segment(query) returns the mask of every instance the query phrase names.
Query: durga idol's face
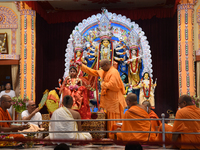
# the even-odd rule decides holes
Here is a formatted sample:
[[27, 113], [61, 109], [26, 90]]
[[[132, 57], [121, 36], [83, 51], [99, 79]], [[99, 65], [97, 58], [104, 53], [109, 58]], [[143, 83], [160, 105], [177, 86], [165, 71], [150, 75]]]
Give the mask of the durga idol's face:
[[103, 44], [106, 48], [107, 46], [108, 48], [109, 42], [108, 40], [104, 40], [103, 43]]
[[145, 79], [148, 79], [149, 75], [146, 73], [144, 76]]
[[136, 55], [136, 50], [132, 50], [132, 55]]
[[79, 51], [77, 51], [77, 55], [78, 57], [81, 56], [81, 52]]

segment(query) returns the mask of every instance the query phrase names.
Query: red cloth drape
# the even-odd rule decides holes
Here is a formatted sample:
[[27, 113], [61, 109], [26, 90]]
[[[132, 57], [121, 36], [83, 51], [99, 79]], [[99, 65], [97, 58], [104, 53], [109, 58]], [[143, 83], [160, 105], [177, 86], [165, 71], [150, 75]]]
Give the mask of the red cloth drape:
[[[49, 24], [54, 23], [73, 22], [81, 22], [82, 20], [87, 18], [95, 14], [100, 13], [100, 10], [92, 11], [78, 11], [76, 10], [72, 11], [68, 11], [52, 13], [48, 13], [40, 6], [38, 2], [34, 1], [26, 1], [26, 4], [34, 10], [44, 18]], [[143, 9], [125, 10], [119, 10], [109, 9], [110, 12], [113, 12], [117, 14], [121, 14], [124, 15], [132, 20], [137, 20], [142, 19], [142, 20], [146, 19], [150, 19], [154, 16], [156, 16], [158, 18], [166, 18], [173, 17], [176, 11], [177, 5], [178, 4], [180, 0], [175, 0], [175, 3], [173, 8], [147, 8]]]

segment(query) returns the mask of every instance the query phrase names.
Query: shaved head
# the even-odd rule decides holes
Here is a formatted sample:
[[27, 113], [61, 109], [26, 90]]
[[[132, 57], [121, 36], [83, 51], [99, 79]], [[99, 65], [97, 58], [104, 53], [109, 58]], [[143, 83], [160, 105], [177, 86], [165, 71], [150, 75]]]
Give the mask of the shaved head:
[[27, 109], [30, 115], [36, 108], [36, 105], [34, 101], [33, 100], [29, 100], [26, 104]]
[[102, 59], [100, 64], [104, 65], [105, 64], [110, 64], [110, 61], [107, 59]]
[[26, 106], [32, 105], [36, 103], [32, 100], [29, 100], [26, 104]]
[[100, 65], [102, 69], [102, 70], [107, 71], [110, 69], [111, 65], [110, 66], [110, 61], [107, 59], [102, 59], [100, 63]]
[[131, 102], [137, 102], [137, 95], [133, 93], [129, 93], [126, 98], [126, 100], [127, 100]]
[[1, 102], [5, 101], [10, 98], [11, 98], [11, 97], [7, 95], [3, 95], [1, 98]]
[[129, 107], [134, 106], [132, 105], [137, 105], [137, 95], [132, 93], [129, 93], [126, 98], [126, 102]]
[[12, 104], [12, 100], [10, 96], [6, 95], [3, 95], [1, 98], [1, 107], [5, 112], [7, 108], [8, 110], [10, 108]]
[[66, 95], [63, 99], [63, 105], [67, 107], [67, 108], [71, 108], [73, 104], [73, 99], [70, 95]]
[[151, 105], [149, 101], [145, 101], [141, 104], [147, 107], [151, 107]]

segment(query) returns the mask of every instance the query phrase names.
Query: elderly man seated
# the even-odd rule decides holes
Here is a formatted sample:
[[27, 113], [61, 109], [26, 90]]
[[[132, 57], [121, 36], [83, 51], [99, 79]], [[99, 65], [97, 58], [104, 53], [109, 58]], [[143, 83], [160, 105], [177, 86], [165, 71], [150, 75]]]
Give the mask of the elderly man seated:
[[[39, 108], [36, 108], [36, 105], [34, 101], [28, 101], [27, 104], [27, 110], [24, 110], [21, 115], [22, 119], [22, 120], [26, 120], [27, 123], [28, 121], [29, 120], [42, 120], [42, 116], [40, 112], [39, 113]], [[41, 128], [42, 128], [42, 122], [34, 121], [36, 122], [30, 122], [28, 123], [33, 124]]]
[[[12, 100], [10, 96], [6, 95], [3, 95], [0, 99], [1, 104], [0, 107], [0, 119], [1, 121], [12, 120], [10, 114], [9, 114], [7, 109], [9, 109], [10, 108], [12, 104]], [[11, 125], [11, 122], [0, 122], [0, 131], [5, 132], [16, 132], [26, 129], [30, 128], [29, 127], [28, 125], [24, 125], [20, 126]], [[24, 136], [21, 134], [10, 134], [7, 136], [12, 137], [16, 140], [19, 140], [17, 139], [23, 140]]]
[[[150, 119], [149, 115], [145, 106], [143, 105], [137, 104], [137, 95], [132, 93], [131, 93], [127, 95], [126, 99], [127, 105], [131, 108], [125, 112], [124, 119]], [[149, 120], [142, 120], [140, 121], [123, 121], [122, 124], [121, 131], [150, 131], [151, 123]], [[128, 141], [143, 142], [147, 142], [149, 139], [149, 133], [117, 133], [117, 139], [119, 140]]]
[[[186, 95], [182, 95], [179, 99], [179, 105], [181, 109], [177, 111], [175, 119], [200, 119], [200, 109], [195, 106], [192, 102], [192, 100], [190, 96]], [[189, 145], [181, 145], [180, 149], [200, 149], [199, 142], [200, 144], [200, 135], [198, 134], [174, 134], [176, 133], [172, 134], [172, 140], [173, 142], [177, 142], [177, 141]], [[191, 121], [181, 121], [175, 120], [174, 123], [172, 130], [172, 132], [182, 132], [187, 133], [192, 132], [199, 133], [200, 131], [200, 121], [195, 121], [197, 120]], [[198, 145], [195, 145], [196, 144]]]
[[[147, 108], [147, 112], [148, 112], [150, 118], [153, 119], [159, 119], [159, 117], [157, 115], [152, 109], [151, 105], [149, 101], [145, 101], [141, 104], [143, 105]], [[151, 131], [153, 131], [153, 132], [158, 130], [159, 126], [161, 125], [161, 121], [159, 120], [151, 120]], [[156, 138], [157, 134], [155, 133], [151, 133], [150, 136], [149, 141], [154, 142]]]
[[[55, 140], [55, 139], [59, 140], [59, 139], [80, 140], [88, 140], [92, 139], [90, 133], [81, 133], [82, 130], [81, 125], [81, 121], [77, 121], [71, 122], [66, 121], [64, 122], [50, 122], [49, 131], [61, 131], [58, 133], [50, 133], [49, 135], [51, 140]], [[73, 100], [71, 96], [68, 95], [63, 98], [63, 104], [64, 106], [59, 108], [53, 112], [53, 114], [51, 118], [51, 120], [68, 120], [81, 119], [80, 113], [71, 109], [71, 108], [73, 104]], [[64, 133], [67, 131], [80, 131], [80, 133]]]

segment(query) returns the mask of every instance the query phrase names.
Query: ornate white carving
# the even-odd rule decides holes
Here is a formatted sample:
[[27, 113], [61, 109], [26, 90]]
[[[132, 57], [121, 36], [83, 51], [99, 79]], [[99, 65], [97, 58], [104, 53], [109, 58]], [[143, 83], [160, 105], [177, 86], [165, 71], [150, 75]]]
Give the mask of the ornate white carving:
[[[152, 72], [153, 74], [152, 66], [151, 53], [149, 43], [145, 34], [139, 26], [139, 25], [134, 22], [131, 22], [131, 20], [125, 16], [123, 16], [120, 14], [118, 15], [114, 13], [111, 13], [106, 10], [104, 10], [102, 14], [93, 15], [84, 20], [76, 26], [72, 33], [75, 33], [77, 29], [81, 34], [84, 37], [88, 29], [91, 29], [92, 26], [93, 31], [97, 34], [93, 35], [98, 37], [100, 41], [100, 37], [104, 34], [102, 33], [98, 34], [98, 29], [96, 28], [100, 27], [100, 31], [99, 32], [102, 31], [106, 33], [111, 31], [110, 29], [113, 28], [112, 30], [112, 36], [118, 38], [118, 39], [123, 41], [128, 44], [128, 37], [130, 38], [129, 41], [132, 43], [137, 43], [139, 39], [140, 55], [143, 55], [143, 60], [144, 68], [142, 74], [143, 76], [144, 72], [148, 72], [152, 78]], [[67, 45], [66, 51], [65, 58], [66, 56], [65, 63], [65, 70], [64, 77], [68, 76], [68, 72], [70, 63], [70, 61], [74, 55], [73, 52], [74, 47], [72, 43], [73, 39], [71, 34]], [[114, 31], [117, 30], [117, 26], [117, 25], [121, 25], [130, 31], [130, 36], [124, 35], [124, 33], [122, 33], [120, 28], [118, 28], [120, 30], [117, 32]], [[137, 40], [135, 40], [131, 39], [130, 37], [133, 37]]]

